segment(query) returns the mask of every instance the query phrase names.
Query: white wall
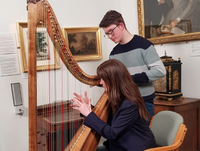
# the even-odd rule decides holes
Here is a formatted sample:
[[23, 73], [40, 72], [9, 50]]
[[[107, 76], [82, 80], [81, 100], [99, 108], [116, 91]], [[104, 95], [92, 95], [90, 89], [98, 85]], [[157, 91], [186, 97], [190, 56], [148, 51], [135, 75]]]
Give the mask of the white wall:
[[[28, 151], [28, 82], [26, 78], [24, 78], [24, 74], [21, 73], [20, 75], [3, 77], [0, 77], [0, 96], [1, 100], [0, 113], [0, 151], [8, 151], [13, 150]], [[137, 9], [137, 0], [85, 0], [49, 0], [50, 3], [56, 15], [61, 27], [97, 27], [104, 14], [109, 10], [112, 9], [122, 12], [129, 31], [134, 34], [138, 34]], [[198, 70], [200, 63], [200, 57], [190, 57], [189, 53], [190, 43], [180, 42], [179, 43], [175, 43], [160, 45], [156, 45], [156, 48], [160, 56], [164, 55], [164, 51], [166, 50], [168, 55], [176, 59], [180, 56], [182, 63], [182, 91], [184, 96], [187, 97], [200, 98], [200, 70]], [[0, 33], [16, 32], [15, 23], [18, 22], [26, 22], [27, 20], [26, 0], [1, 0], [0, 18], [1, 22], [0, 29]], [[96, 61], [87, 61], [78, 63], [83, 70], [84, 71], [89, 74], [96, 74], [96, 68], [102, 61], [107, 60], [110, 52], [115, 44], [103, 37], [103, 30], [102, 33], [102, 41], [103, 59]], [[15, 115], [14, 112], [13, 102], [11, 92], [10, 84], [15, 82], [20, 82], [22, 87], [22, 94], [25, 111], [24, 116], [20, 117]], [[38, 81], [42, 83], [42, 77], [41, 73], [38, 73]], [[38, 86], [38, 90], [40, 91], [42, 87]], [[40, 92], [38, 98], [40, 101]], [[97, 91], [102, 91], [98, 89]]]
[[[21, 73], [20, 75], [12, 76], [0, 77], [0, 96], [1, 100], [0, 113], [0, 151], [8, 151], [12, 150], [23, 151], [28, 151], [28, 82], [27, 78], [24, 78], [24, 74]], [[107, 10], [114, 9], [120, 11], [120, 0], [100, 0], [102, 1], [94, 0], [72, 0], [48, 0], [52, 7], [60, 24], [60, 27], [98, 27], [100, 20], [103, 16]], [[27, 22], [26, 0], [7, 0], [5, 1], [1, 0], [0, 18], [1, 22], [0, 29], [0, 33], [5, 33], [12, 32], [16, 33], [16, 22]], [[99, 64], [103, 61], [108, 59], [108, 55], [110, 51], [114, 44], [110, 44], [112, 43], [106, 39], [102, 38], [103, 52], [103, 60], [79, 62], [79, 64], [83, 71], [89, 74], [96, 74], [96, 69]], [[24, 116], [20, 117], [14, 114], [14, 110], [10, 83], [20, 82], [22, 90], [22, 94], [24, 109], [25, 111]], [[42, 87], [38, 83], [38, 100], [41, 100], [40, 93]], [[37, 79], [42, 86], [42, 73], [38, 73], [38, 77]]]

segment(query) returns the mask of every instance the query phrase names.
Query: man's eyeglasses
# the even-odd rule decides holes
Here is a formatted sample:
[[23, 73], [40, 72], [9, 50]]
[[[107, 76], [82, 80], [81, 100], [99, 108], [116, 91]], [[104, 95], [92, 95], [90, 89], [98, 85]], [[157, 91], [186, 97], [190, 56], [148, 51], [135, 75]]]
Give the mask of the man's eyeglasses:
[[115, 36], [113, 35], [115, 34], [114, 31], [118, 26], [120, 24], [116, 25], [116, 27], [114, 28], [109, 32], [104, 35], [105, 38], [109, 39], [109, 35]]

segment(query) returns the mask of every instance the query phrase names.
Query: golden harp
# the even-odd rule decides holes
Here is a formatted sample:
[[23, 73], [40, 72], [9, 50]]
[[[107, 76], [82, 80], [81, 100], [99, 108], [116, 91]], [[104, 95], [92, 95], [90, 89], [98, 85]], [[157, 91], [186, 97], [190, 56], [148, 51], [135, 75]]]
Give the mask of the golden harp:
[[[55, 47], [57, 52], [65, 65], [75, 78], [84, 83], [90, 85], [95, 85], [99, 84], [99, 80], [97, 76], [90, 76], [83, 72], [75, 61], [66, 43], [53, 10], [47, 0], [27, 0], [28, 18], [28, 71], [29, 105], [29, 151], [37, 151], [37, 79], [36, 72], [37, 74], [36, 66], [37, 68], [36, 61], [36, 32], [37, 26], [41, 21], [44, 24], [49, 36]], [[96, 150], [97, 145], [100, 138], [99, 134], [87, 127], [82, 125], [77, 132], [68, 145], [64, 150], [67, 151], [86, 151], [90, 150], [91, 151]], [[107, 120], [109, 107], [107, 100], [107, 95], [104, 93], [99, 100], [93, 110], [101, 119], [105, 121]]]

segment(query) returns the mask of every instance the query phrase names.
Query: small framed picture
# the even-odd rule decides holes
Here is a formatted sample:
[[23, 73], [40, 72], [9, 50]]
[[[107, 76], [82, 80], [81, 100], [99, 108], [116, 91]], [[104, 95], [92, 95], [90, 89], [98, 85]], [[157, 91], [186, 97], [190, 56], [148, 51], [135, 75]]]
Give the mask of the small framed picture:
[[102, 49], [100, 32], [100, 28], [96, 27], [87, 27], [83, 28], [63, 28], [63, 30], [64, 36], [71, 52], [73, 56], [76, 61], [80, 61], [97, 60], [102, 59]]
[[[60, 67], [60, 58], [56, 51], [55, 52], [53, 44], [47, 32], [46, 28], [38, 25], [36, 38], [37, 50], [37, 71], [41, 71], [51, 69], [59, 69]], [[28, 65], [27, 61], [28, 57], [28, 27], [26, 22], [17, 22], [17, 27], [18, 37], [20, 52], [22, 68], [23, 73], [24, 72], [28, 72]]]

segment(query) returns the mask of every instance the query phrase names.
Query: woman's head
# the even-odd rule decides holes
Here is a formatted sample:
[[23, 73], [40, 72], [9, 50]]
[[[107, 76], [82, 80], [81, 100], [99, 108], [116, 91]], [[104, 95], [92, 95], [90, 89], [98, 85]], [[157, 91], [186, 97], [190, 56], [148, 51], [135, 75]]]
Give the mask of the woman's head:
[[107, 88], [106, 92], [107, 90], [110, 94], [111, 90], [112, 90], [120, 92], [124, 84], [124, 83], [129, 82], [127, 83], [132, 82], [132, 79], [128, 71], [124, 65], [119, 61], [115, 59], [110, 59], [110, 60], [103, 62], [97, 69], [97, 75], [104, 81]]
[[108, 96], [108, 100], [111, 106], [112, 110], [114, 114], [119, 107], [122, 102], [126, 99], [137, 104], [139, 109], [139, 112], [140, 116], [146, 120], [148, 120], [149, 116], [147, 111], [143, 100], [140, 94], [139, 90], [137, 86], [133, 81], [131, 76], [124, 64], [119, 61], [115, 59], [111, 59], [102, 63], [97, 69], [97, 74], [99, 78], [103, 80], [103, 85], [106, 91]]

